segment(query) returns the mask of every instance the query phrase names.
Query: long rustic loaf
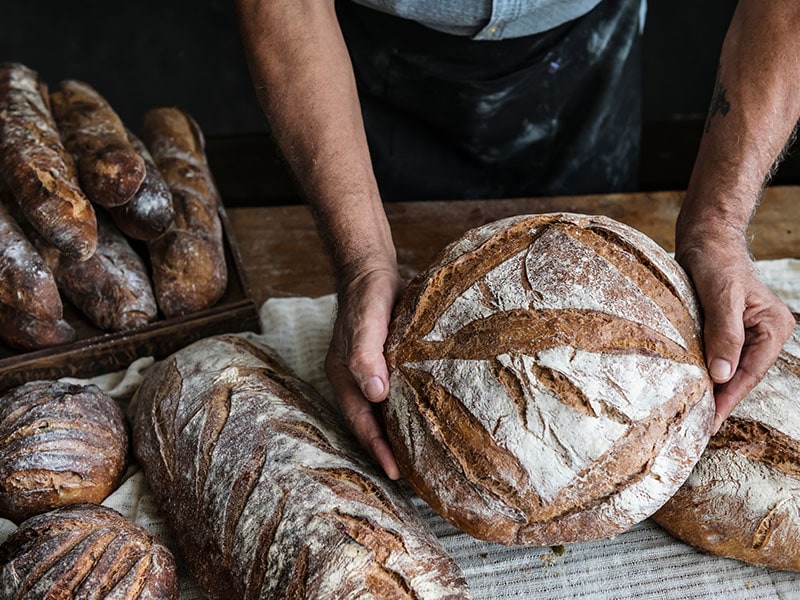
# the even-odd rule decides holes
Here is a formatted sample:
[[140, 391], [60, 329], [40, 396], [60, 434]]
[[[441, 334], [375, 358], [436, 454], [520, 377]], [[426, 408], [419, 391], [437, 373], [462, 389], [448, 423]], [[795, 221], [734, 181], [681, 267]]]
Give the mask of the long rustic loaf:
[[175, 217], [172, 225], [166, 233], [148, 244], [152, 266], [154, 286], [159, 307], [167, 318], [191, 313], [210, 307], [223, 297], [227, 284], [227, 274], [221, 221], [218, 214], [220, 199], [206, 160], [204, 139], [200, 128], [190, 115], [177, 108], [156, 108], [148, 111], [144, 117], [143, 139], [172, 194]]
[[128, 434], [123, 414], [117, 403], [97, 388], [46, 380], [31, 382], [10, 390], [0, 398], [0, 515], [18, 523], [31, 516], [61, 506], [83, 502], [100, 503], [118, 486], [128, 457]]
[[792, 336], [765, 377], [736, 408], [713, 438], [685, 484], [652, 518], [676, 537], [705, 552], [771, 568], [800, 571], [800, 404], [800, 326], [796, 326]]
[[86, 261], [77, 261], [61, 253], [35, 235], [31, 236], [33, 243], [53, 273], [58, 284], [65, 297], [99, 328], [106, 331], [125, 331], [141, 328], [157, 318], [157, 307], [151, 282], [142, 258], [134, 251], [129, 242], [116, 228], [107, 215], [97, 214], [98, 244], [94, 255]]
[[110, 508], [88, 504], [77, 504], [36, 516], [24, 522], [0, 547], [0, 597], [7, 599], [71, 599], [178, 600], [179, 594], [175, 561], [169, 550], [143, 528], [128, 521]]
[[73, 327], [64, 319], [59, 319], [54, 321], [37, 319], [29, 314], [19, 311], [8, 305], [0, 302], [0, 342], [13, 349], [28, 351], [56, 346], [73, 341], [76, 337], [76, 333]]
[[63, 80], [58, 89], [50, 94], [52, 112], [65, 147], [72, 155], [76, 163], [81, 186], [89, 199], [103, 207], [124, 205], [132, 198], [145, 178], [145, 164], [143, 159], [128, 140], [124, 124], [109, 103], [89, 84], [76, 80]]
[[686, 479], [710, 436], [714, 411], [711, 382], [704, 367], [698, 307], [687, 277], [670, 256], [643, 234], [607, 218], [565, 214], [512, 217], [474, 229], [446, 248], [427, 271], [419, 274], [397, 306], [386, 348], [391, 393], [383, 406], [387, 431], [402, 473], [418, 494], [446, 519], [475, 537], [507, 544], [551, 545], [611, 536], [650, 516]]
[[[5, 203], [4, 190], [0, 189], [0, 302], [41, 320], [56, 321], [63, 317], [63, 306], [53, 274], [46, 266], [43, 260], [6, 207]], [[0, 188], [4, 185], [0, 180]]]
[[94, 209], [79, 186], [74, 162], [63, 146], [48, 104], [46, 87], [36, 72], [19, 63], [0, 63], [0, 174], [7, 182], [26, 217], [42, 236], [61, 251], [78, 260], [85, 260], [94, 253], [97, 235]]
[[146, 174], [141, 186], [131, 200], [122, 206], [109, 207], [108, 211], [118, 228], [126, 235], [134, 239], [145, 240], [152, 240], [159, 237], [165, 233], [173, 223], [175, 216], [171, 193], [149, 152], [141, 141], [132, 132], [128, 131], [128, 138], [133, 146], [145, 162]]
[[359, 452], [336, 415], [311, 387], [296, 378], [269, 350], [236, 336], [217, 336], [194, 343], [151, 368], [137, 394], [134, 427], [134, 452], [174, 529], [179, 550], [202, 592], [212, 599], [331, 598], [469, 598], [460, 570], [398, 493]]

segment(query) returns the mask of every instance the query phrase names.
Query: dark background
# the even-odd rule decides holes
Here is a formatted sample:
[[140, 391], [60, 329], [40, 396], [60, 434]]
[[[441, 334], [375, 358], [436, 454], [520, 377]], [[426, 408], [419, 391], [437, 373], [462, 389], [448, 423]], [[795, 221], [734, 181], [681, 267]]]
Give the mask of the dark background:
[[[207, 136], [209, 159], [218, 178], [224, 181], [223, 197], [229, 205], [257, 196], [264, 202], [296, 201], [296, 192], [266, 134], [267, 127], [253, 91], [242, 52], [232, 0], [108, 2], [68, 2], [4, 0], [0, 19], [0, 61], [19, 61], [36, 70], [53, 87], [63, 78], [83, 79], [95, 87], [135, 132], [148, 108], [171, 105], [180, 106], [194, 116]], [[735, 0], [650, 0], [644, 39], [644, 122], [641, 177], [641, 189], [683, 189], [686, 184], [712, 90], [720, 45], [735, 5]], [[791, 163], [781, 169], [774, 183], [798, 182]], [[254, 182], [254, 171], [268, 182]]]

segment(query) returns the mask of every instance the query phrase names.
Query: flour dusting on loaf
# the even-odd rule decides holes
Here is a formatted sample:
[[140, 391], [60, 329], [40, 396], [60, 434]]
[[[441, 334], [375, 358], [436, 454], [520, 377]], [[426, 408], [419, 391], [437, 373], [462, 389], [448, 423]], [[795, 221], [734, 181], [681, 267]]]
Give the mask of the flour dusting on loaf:
[[708, 441], [714, 411], [712, 389], [703, 361], [698, 307], [687, 276], [666, 252], [641, 233], [608, 218], [566, 214], [512, 217], [471, 231], [443, 251], [430, 268], [412, 282], [396, 310], [387, 345], [387, 361], [390, 367], [390, 395], [384, 409], [389, 437], [403, 473], [420, 496], [449, 521], [478, 538], [509, 544], [550, 545], [612, 536], [649, 516], [683, 483]]
[[170, 551], [145, 529], [129, 521], [112, 509], [94, 504], [84, 503], [58, 509], [27, 519], [0, 547], [0, 598], [61, 599], [178, 600], [179, 592], [175, 560]]
[[201, 590], [210, 598], [332, 598], [357, 597], [427, 599], [470, 597], [462, 574], [396, 489], [360, 452], [337, 416], [310, 386], [296, 378], [269, 350], [236, 336], [219, 336], [194, 343], [150, 369], [135, 399], [134, 450], [151, 486], [174, 527], [178, 547]]
[[653, 517], [657, 522], [676, 537], [706, 552], [772, 568], [800, 571], [800, 408], [797, 401], [800, 388], [800, 327], [796, 326], [775, 363], [762, 380], [734, 410], [718, 432], [710, 441], [707, 449], [684, 485]]

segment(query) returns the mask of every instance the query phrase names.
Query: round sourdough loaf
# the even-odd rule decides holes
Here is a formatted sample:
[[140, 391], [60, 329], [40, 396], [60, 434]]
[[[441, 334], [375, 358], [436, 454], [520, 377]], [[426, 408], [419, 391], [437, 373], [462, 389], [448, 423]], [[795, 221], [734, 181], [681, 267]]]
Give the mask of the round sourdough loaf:
[[384, 408], [387, 431], [402, 473], [418, 494], [448, 521], [477, 538], [508, 544], [549, 545], [609, 537], [652, 515], [685, 481], [710, 437], [714, 411], [712, 385], [704, 365], [698, 307], [687, 276], [664, 250], [638, 231], [608, 218], [570, 214], [548, 214], [512, 217], [474, 229], [446, 248], [428, 269], [413, 280], [396, 309], [386, 348], [391, 392]]
[[0, 515], [18, 523], [31, 516], [64, 505], [86, 502], [98, 503], [104, 500], [118, 485], [127, 461], [128, 453], [127, 427], [119, 404], [96, 387], [40, 379], [14, 388], [0, 398]]
[[94, 504], [76, 504], [32, 517], [24, 522], [0, 547], [0, 598], [9, 599], [33, 598], [156, 600], [178, 600], [179, 592], [175, 560], [170, 551], [143, 528], [129, 521], [112, 509]]
[[705, 552], [777, 569], [800, 571], [800, 406], [797, 401], [800, 388], [800, 326], [796, 326], [792, 336], [783, 349], [776, 362], [756, 388], [739, 404], [710, 442], [704, 454], [681, 489], [654, 516], [654, 520], [679, 539]]

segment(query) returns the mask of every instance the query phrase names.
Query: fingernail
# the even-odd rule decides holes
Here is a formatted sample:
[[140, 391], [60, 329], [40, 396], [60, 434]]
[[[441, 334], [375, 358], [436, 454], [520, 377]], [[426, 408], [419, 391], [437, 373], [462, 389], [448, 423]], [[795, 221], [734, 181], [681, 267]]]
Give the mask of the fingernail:
[[732, 367], [730, 362], [726, 360], [718, 358], [714, 358], [709, 365], [709, 370], [711, 378], [716, 382], [721, 383], [730, 379], [732, 372]]
[[720, 413], [715, 413], [713, 427], [712, 432], [712, 436], [716, 435], [721, 427], [724, 420]]
[[384, 391], [384, 385], [382, 381], [379, 377], [371, 377], [364, 382], [363, 389], [365, 396], [369, 399], [374, 399], [380, 397]]

